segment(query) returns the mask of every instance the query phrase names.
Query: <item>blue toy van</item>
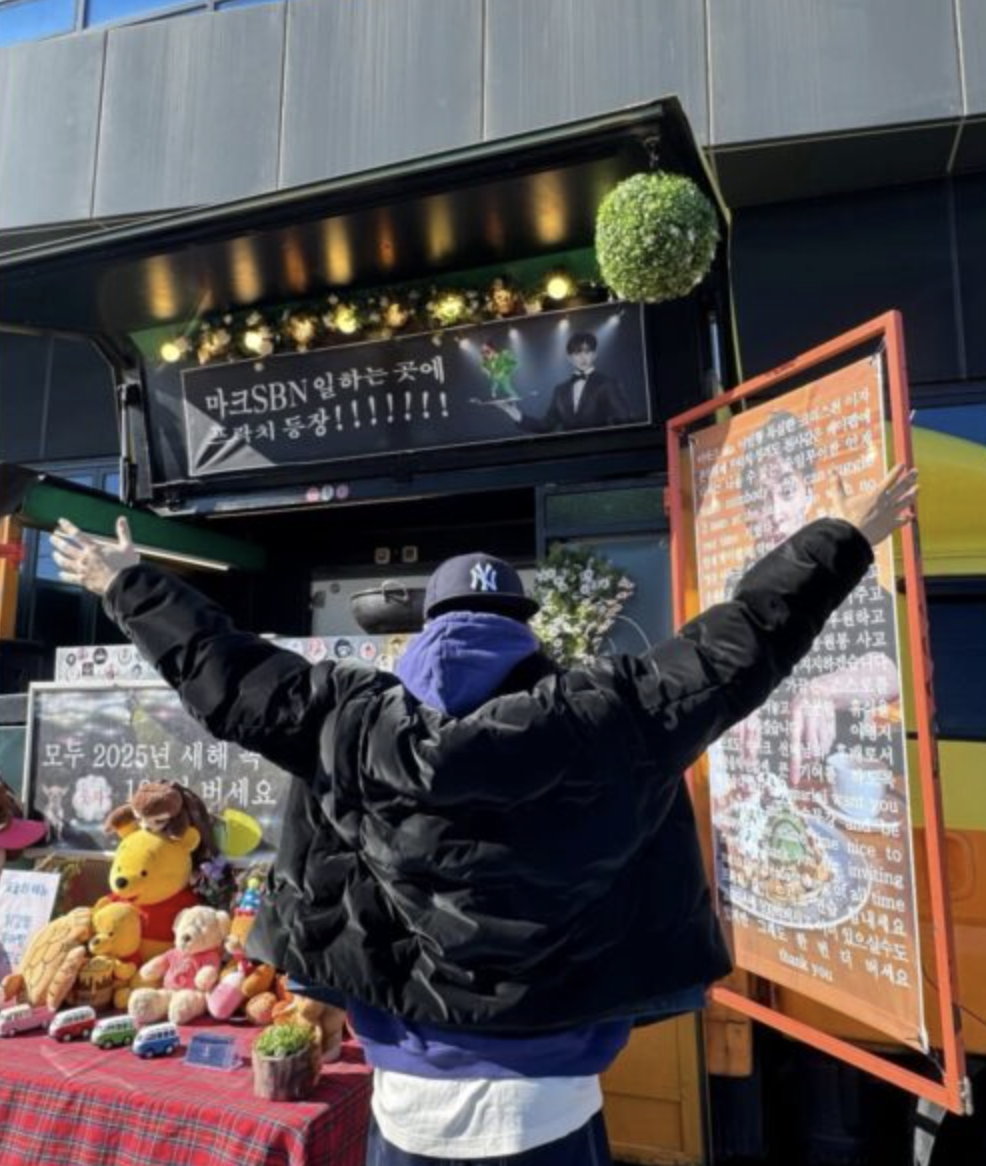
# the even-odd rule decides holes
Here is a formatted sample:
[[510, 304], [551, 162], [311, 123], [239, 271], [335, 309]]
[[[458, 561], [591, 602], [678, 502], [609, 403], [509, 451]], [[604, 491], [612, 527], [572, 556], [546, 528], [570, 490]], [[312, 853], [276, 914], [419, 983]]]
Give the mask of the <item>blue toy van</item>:
[[177, 1028], [171, 1023], [161, 1023], [148, 1026], [139, 1030], [131, 1046], [133, 1053], [143, 1058], [171, 1055], [180, 1044], [180, 1038]]

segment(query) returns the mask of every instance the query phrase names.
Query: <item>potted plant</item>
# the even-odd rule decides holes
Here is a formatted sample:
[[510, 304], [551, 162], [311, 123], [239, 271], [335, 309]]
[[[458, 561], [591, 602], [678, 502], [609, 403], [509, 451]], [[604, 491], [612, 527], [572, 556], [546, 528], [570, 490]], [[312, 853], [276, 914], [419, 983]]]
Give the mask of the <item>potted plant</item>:
[[279, 1101], [300, 1100], [310, 1096], [320, 1071], [321, 1059], [315, 1032], [309, 1025], [287, 1023], [268, 1026], [253, 1045], [252, 1058], [255, 1095], [261, 1099]]

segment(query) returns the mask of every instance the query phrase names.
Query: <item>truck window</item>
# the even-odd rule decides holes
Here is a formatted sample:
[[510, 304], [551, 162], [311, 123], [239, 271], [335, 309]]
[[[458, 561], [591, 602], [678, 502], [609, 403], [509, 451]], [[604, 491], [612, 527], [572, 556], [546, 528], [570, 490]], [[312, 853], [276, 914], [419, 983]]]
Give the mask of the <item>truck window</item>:
[[986, 741], [986, 590], [969, 594], [960, 592], [928, 595], [928, 606], [933, 674], [939, 736], [943, 738]]

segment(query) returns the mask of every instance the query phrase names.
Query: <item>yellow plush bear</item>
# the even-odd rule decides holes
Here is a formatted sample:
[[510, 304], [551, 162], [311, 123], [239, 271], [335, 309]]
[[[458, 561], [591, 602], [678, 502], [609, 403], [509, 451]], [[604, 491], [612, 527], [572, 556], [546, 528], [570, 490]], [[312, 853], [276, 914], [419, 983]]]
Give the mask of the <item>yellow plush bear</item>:
[[137, 971], [136, 960], [140, 958], [141, 935], [141, 912], [129, 902], [105, 901], [93, 910], [91, 919], [92, 935], [87, 944], [89, 958], [79, 971], [75, 984], [69, 996], [69, 1002], [72, 1006], [87, 1004], [97, 1009], [108, 1006], [112, 1002], [116, 1008], [125, 1008], [129, 994], [129, 985]]
[[181, 912], [175, 921], [174, 947], [143, 965], [140, 970], [141, 982], [161, 985], [155, 988], [140, 987], [132, 992], [128, 1004], [129, 1013], [139, 1027], [162, 1020], [166, 1015], [172, 1024], [186, 1024], [206, 1012], [207, 994], [217, 983], [224, 950], [224, 942], [229, 933], [230, 919], [228, 913], [205, 906], [195, 906]]
[[[148, 783], [138, 789], [128, 805], [114, 810], [107, 820], [105, 828], [119, 834], [120, 840], [109, 875], [112, 894], [97, 905], [113, 900], [128, 902], [140, 909], [143, 919], [140, 959], [142, 963], [164, 953], [172, 946], [174, 923], [179, 912], [200, 903], [189, 884], [195, 865], [212, 854], [208, 817], [199, 798], [176, 783]], [[192, 823], [197, 820], [201, 828]]]

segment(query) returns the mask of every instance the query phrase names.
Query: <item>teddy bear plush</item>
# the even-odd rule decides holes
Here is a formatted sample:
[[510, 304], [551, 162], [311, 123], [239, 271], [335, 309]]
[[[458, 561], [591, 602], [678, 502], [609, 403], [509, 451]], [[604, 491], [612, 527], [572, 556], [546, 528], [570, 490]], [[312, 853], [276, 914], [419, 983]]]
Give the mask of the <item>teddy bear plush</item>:
[[104, 828], [117, 834], [120, 839], [109, 875], [111, 894], [96, 905], [115, 900], [131, 903], [144, 913], [139, 961], [143, 964], [171, 948], [175, 920], [179, 912], [198, 904], [200, 900], [189, 885], [194, 870], [214, 854], [211, 825], [207, 810], [196, 794], [177, 783], [146, 783], [137, 790], [129, 803], [114, 810], [107, 819]]
[[246, 939], [253, 924], [260, 901], [263, 879], [252, 875], [247, 878], [243, 891], [234, 906], [230, 930], [225, 943], [228, 960], [222, 971], [219, 982], [208, 995], [207, 1002], [208, 1012], [216, 1019], [225, 1020], [231, 1018], [242, 1006], [251, 1024], [268, 1025], [278, 998], [275, 991], [276, 970], [269, 965], [252, 963], [246, 956]]
[[346, 1027], [346, 1014], [343, 1010], [305, 996], [295, 994], [287, 990], [282, 990], [283, 998], [274, 1006], [272, 1020], [274, 1024], [303, 1024], [315, 1030], [323, 1063], [332, 1063], [340, 1058]]
[[131, 904], [123, 902], [105, 902], [93, 909], [91, 919], [92, 935], [87, 944], [89, 958], [79, 972], [75, 984], [68, 997], [68, 1003], [73, 1006], [87, 1004], [97, 1009], [106, 1007], [111, 1003], [118, 1009], [126, 1008], [130, 990], [128, 986], [136, 974], [140, 950], [142, 921], [140, 910]]
[[196, 906], [183, 910], [175, 920], [174, 947], [140, 967], [141, 983], [155, 983], [157, 987], [140, 987], [131, 992], [127, 1010], [139, 1027], [167, 1018], [172, 1024], [187, 1024], [207, 1011], [207, 994], [217, 983], [224, 950], [224, 943], [229, 933], [230, 919], [226, 912], [203, 906]]

